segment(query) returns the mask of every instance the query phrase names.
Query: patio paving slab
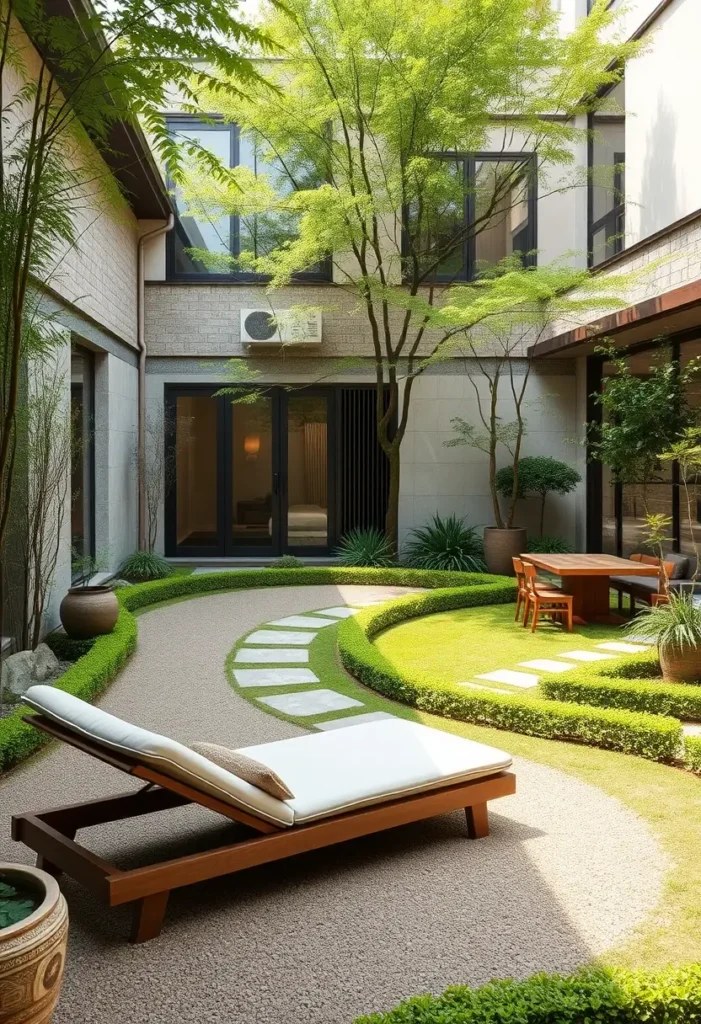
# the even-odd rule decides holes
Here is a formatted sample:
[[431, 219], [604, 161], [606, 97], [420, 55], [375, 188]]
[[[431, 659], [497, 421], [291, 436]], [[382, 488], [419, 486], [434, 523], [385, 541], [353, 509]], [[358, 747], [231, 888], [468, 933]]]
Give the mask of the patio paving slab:
[[237, 651], [234, 659], [236, 663], [266, 663], [271, 664], [296, 663], [304, 663], [309, 661], [309, 653], [308, 649], [284, 648], [242, 648]]
[[539, 676], [530, 673], [517, 671], [510, 669], [499, 669], [491, 672], [476, 675], [476, 679], [481, 679], [503, 683], [523, 688], [528, 688], [536, 686], [539, 681]]
[[315, 729], [323, 731], [327, 731], [364, 724], [374, 721], [396, 718], [396, 716], [386, 712], [372, 712], [343, 717], [316, 724]]
[[234, 670], [233, 674], [238, 685], [244, 687], [290, 685], [321, 682], [316, 674], [310, 669], [296, 668], [270, 668], [268, 669], [242, 669]]
[[280, 631], [261, 629], [253, 632], [246, 637], [246, 643], [266, 645], [273, 645], [277, 644], [295, 646], [304, 646], [309, 645], [317, 634], [308, 632]]
[[598, 651], [586, 650], [574, 650], [572, 651], [562, 652], [560, 656], [564, 658], [582, 662], [593, 662], [611, 659], [615, 656], [612, 654], [606, 654]]
[[337, 624], [337, 620], [332, 618], [325, 619], [320, 616], [306, 615], [293, 615], [271, 621], [266, 625], [284, 627], [319, 628], [325, 626]]
[[544, 658], [542, 659], [535, 659], [519, 663], [519, 667], [534, 669], [547, 672], [557, 673], [567, 671], [577, 666], [573, 664], [551, 659]]
[[290, 693], [256, 698], [260, 702], [292, 716], [312, 716], [346, 708], [363, 706], [362, 702], [354, 699], [330, 689], [318, 689], [294, 693]]

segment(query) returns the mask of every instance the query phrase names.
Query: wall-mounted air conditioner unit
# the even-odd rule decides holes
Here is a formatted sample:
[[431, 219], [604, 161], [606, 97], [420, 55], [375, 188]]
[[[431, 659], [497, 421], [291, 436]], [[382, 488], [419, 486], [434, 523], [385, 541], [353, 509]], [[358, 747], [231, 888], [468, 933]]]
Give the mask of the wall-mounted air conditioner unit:
[[241, 342], [247, 345], [274, 344], [321, 344], [322, 318], [320, 312], [303, 312], [295, 310], [276, 310], [275, 313], [265, 309], [240, 309]]

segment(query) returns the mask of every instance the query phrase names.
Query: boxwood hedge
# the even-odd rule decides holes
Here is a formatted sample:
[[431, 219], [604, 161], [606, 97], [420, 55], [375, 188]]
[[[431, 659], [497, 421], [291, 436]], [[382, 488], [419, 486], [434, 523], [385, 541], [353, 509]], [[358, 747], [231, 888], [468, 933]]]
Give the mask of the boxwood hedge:
[[[430, 588], [443, 587], [460, 588], [461, 594], [467, 590], [499, 592], [504, 600], [513, 600], [515, 593], [513, 581], [487, 575], [391, 568], [379, 570], [359, 568], [323, 567], [299, 569], [268, 569], [192, 575], [179, 575], [118, 590], [117, 595], [121, 607], [118, 621], [112, 633], [96, 639], [58, 681], [56, 686], [85, 700], [91, 700], [108, 685], [136, 647], [138, 626], [132, 612], [153, 604], [174, 599], [227, 590], [298, 585], [344, 584], [387, 585]], [[13, 713], [0, 721], [0, 771], [9, 768], [38, 749], [48, 739], [23, 721], [26, 709], [21, 704]], [[57, 636], [50, 642], [60, 657], [85, 649]]]
[[684, 756], [685, 765], [690, 771], [701, 774], [701, 736], [685, 736], [685, 758]]
[[589, 673], [585, 671], [567, 678], [546, 676], [541, 678], [540, 691], [549, 698], [602, 707], [619, 708], [648, 713], [667, 715], [683, 720], [701, 720], [701, 685], [669, 683], [607, 677], [603, 674]]
[[509, 980], [495, 981], [476, 989], [459, 986], [452, 987], [440, 996], [424, 995], [410, 999], [391, 1011], [358, 1018], [354, 1024], [586, 1024], [638, 1024], [643, 1021], [653, 1024], [699, 1024], [701, 1020], [701, 965], [690, 965], [654, 974], [613, 969], [589, 969], [567, 976], [539, 974], [520, 982]]
[[679, 757], [682, 749], [681, 724], [673, 718], [621, 709], [613, 709], [517, 695], [508, 695], [468, 689], [420, 672], [402, 673], [379, 652], [372, 640], [381, 630], [406, 619], [453, 607], [492, 603], [505, 598], [503, 584], [496, 582], [490, 586], [465, 589], [462, 594], [441, 590], [408, 596], [376, 609], [370, 609], [344, 621], [339, 628], [339, 654], [345, 668], [369, 687], [389, 697], [428, 712], [455, 719], [541, 737], [585, 743], [661, 761], [673, 761]]

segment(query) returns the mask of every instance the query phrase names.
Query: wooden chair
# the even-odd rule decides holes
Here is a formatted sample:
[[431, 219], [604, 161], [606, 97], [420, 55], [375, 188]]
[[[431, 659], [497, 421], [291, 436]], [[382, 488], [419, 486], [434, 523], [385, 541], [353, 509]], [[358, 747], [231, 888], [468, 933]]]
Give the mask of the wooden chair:
[[660, 565], [660, 570], [658, 580], [658, 592], [650, 597], [651, 604], [654, 606], [660, 604], [669, 603], [669, 595], [670, 591], [669, 582], [671, 575], [675, 568], [674, 563], [668, 562], [663, 564], [658, 559], [654, 560]]
[[535, 566], [525, 561], [524, 568], [527, 590], [527, 601], [523, 624], [524, 628], [527, 626], [532, 612], [532, 619], [531, 632], [535, 632], [539, 617], [545, 615], [558, 619], [567, 624], [568, 631], [572, 633], [573, 625], [573, 596], [556, 589], [540, 589], [536, 583], [537, 570]]
[[[518, 584], [518, 591], [515, 617], [514, 621], [519, 621], [522, 605], [525, 613], [528, 603], [528, 589], [523, 559], [514, 556], [512, 559], [514, 570]], [[558, 589], [555, 585], [540, 581], [536, 579], [535, 582], [536, 589], [552, 591]]]

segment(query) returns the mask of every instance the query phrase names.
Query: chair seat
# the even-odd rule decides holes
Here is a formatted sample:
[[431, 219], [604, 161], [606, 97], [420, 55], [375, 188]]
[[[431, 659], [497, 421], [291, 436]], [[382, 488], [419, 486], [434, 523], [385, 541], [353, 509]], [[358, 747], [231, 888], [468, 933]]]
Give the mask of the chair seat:
[[511, 766], [512, 758], [501, 750], [416, 723], [398, 719], [381, 721], [242, 748], [239, 752], [259, 761], [281, 776], [295, 795], [285, 803], [294, 811], [295, 826], [359, 808], [499, 773]]
[[553, 600], [568, 601], [572, 600], [572, 596], [564, 593], [558, 589], [552, 590], [541, 590], [537, 591], [537, 597], [544, 600]]

